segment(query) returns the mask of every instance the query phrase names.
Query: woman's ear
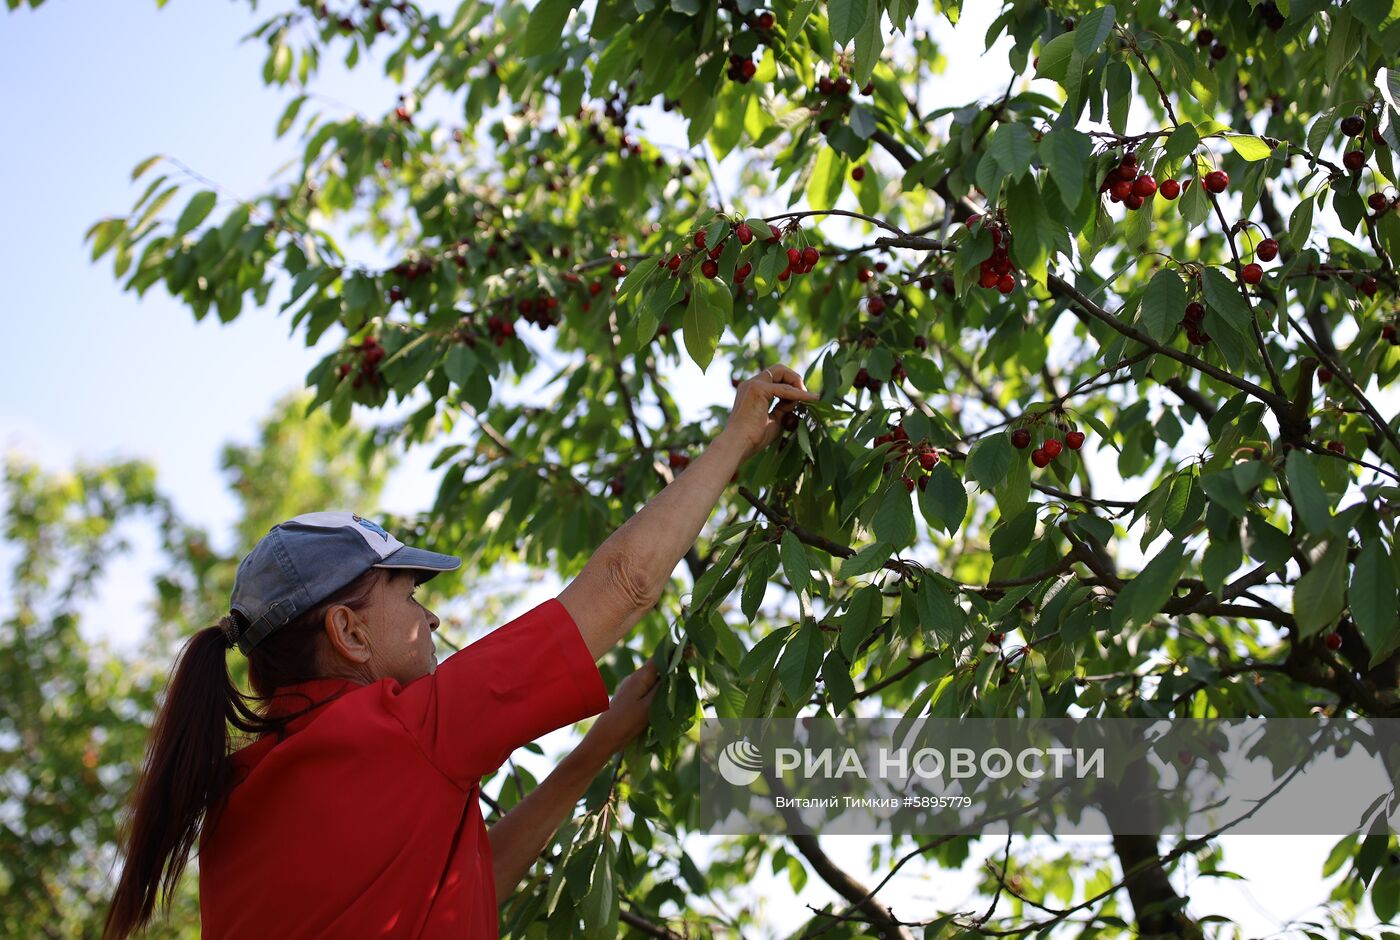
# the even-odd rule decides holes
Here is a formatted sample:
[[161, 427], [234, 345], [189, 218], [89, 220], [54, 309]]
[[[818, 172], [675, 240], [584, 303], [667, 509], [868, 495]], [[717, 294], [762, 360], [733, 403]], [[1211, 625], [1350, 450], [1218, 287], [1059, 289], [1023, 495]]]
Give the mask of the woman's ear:
[[366, 624], [356, 613], [346, 606], [336, 605], [326, 612], [325, 631], [333, 657], [353, 663], [362, 664], [369, 660], [371, 653], [371, 642]]

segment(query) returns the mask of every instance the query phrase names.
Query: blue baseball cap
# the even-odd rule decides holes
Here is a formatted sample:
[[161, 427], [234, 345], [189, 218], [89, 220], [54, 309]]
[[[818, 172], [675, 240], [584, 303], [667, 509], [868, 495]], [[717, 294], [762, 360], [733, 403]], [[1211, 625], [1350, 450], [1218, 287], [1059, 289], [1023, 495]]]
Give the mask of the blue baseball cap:
[[237, 645], [244, 655], [275, 630], [346, 586], [372, 568], [412, 569], [423, 572], [414, 579], [421, 584], [440, 572], [459, 568], [460, 558], [407, 546], [371, 520], [346, 511], [307, 512], [272, 527], [238, 566], [230, 607], [249, 625], [238, 636]]

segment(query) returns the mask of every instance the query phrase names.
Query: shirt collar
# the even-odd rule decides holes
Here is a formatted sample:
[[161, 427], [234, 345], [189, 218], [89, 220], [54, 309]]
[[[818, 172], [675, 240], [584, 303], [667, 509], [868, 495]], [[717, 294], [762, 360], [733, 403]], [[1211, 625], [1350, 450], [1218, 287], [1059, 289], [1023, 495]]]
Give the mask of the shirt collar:
[[265, 706], [265, 714], [269, 717], [280, 717], [311, 708], [326, 702], [360, 686], [359, 682], [343, 678], [331, 677], [318, 679], [279, 688]]

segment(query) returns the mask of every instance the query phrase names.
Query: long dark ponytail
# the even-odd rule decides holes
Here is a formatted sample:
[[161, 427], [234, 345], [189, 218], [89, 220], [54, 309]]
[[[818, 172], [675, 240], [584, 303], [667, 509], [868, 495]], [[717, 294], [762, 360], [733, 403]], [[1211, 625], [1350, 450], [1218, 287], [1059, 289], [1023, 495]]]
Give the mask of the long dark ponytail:
[[230, 733], [230, 726], [253, 739], [271, 732], [281, 735], [289, 722], [307, 709], [275, 719], [264, 715], [266, 703], [278, 689], [320, 677], [319, 649], [326, 611], [337, 603], [359, 612], [368, 606], [387, 569], [372, 568], [355, 581], [265, 638], [248, 656], [248, 680], [255, 694], [247, 695], [238, 688], [229, 669], [226, 628], [247, 626], [233, 613], [191, 636], [177, 657], [148, 742], [144, 766], [132, 794], [129, 811], [120, 836], [124, 866], [107, 912], [103, 940], [124, 940], [151, 921], [159, 894], [163, 894], [163, 913], [168, 915], [178, 882], [202, 828], [215, 825], [231, 780], [230, 752], [245, 741]]

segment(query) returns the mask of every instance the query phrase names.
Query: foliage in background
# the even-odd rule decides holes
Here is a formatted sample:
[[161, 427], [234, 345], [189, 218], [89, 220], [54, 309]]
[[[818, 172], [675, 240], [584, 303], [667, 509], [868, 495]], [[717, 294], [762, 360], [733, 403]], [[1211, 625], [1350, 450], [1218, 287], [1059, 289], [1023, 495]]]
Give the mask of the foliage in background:
[[[1384, 717], [1400, 708], [1394, 502], [1400, 495], [1400, 433], [1386, 389], [1396, 374], [1396, 130], [1400, 10], [1385, 2], [1204, 2], [1189, 6], [1009, 2], [986, 35], [1010, 40], [1005, 95], [920, 114], [918, 91], [941, 59], [908, 0], [739, 0], [464, 2], [447, 14], [373, 0], [286, 4], [252, 35], [268, 46], [262, 80], [289, 93], [277, 134], [299, 134], [302, 158], [286, 183], [247, 200], [188, 186], [177, 163], [157, 156], [135, 169], [144, 189], [131, 213], [98, 221], [89, 236], [128, 290], [162, 289], [223, 322], [275, 302], [309, 345], [334, 328], [347, 340], [306, 376], [312, 414], [345, 424], [355, 406], [412, 405], [375, 448], [432, 442], [466, 420], [477, 434], [440, 450], [441, 487], [420, 531], [482, 572], [509, 560], [569, 573], [715, 434], [723, 410], [683, 423], [659, 370], [682, 359], [745, 376], [772, 362], [797, 362], [822, 397], [780, 444], [742, 470], [674, 588], [619, 659], [657, 654], [668, 668], [648, 747], [561, 837], [502, 913], [510, 934], [732, 932], [753, 919], [749, 906], [698, 900], [749, 883], [760, 866], [826, 881], [845, 901], [812, 914], [824, 936], [1059, 931], [1228, 936], [1232, 926], [1194, 917], [1168, 876], [1188, 859], [1209, 874], [1218, 855], [1210, 840], [1118, 839], [1103, 858], [1008, 853], [986, 881], [987, 915], [893, 912], [810, 839], [735, 838], [703, 872], [678, 845], [694, 812], [692, 736], [702, 716], [778, 715], [870, 705], [906, 714], [1307, 715], [1313, 704]], [[1400, 857], [1381, 835], [1340, 841], [1327, 869], [1346, 870], [1324, 929], [1343, 936], [1365, 897], [1384, 921], [1400, 910]], [[325, 55], [354, 67], [371, 53], [403, 95], [369, 114], [333, 113], [310, 92]], [[945, 837], [923, 845], [897, 838], [876, 853], [876, 866], [964, 865], [971, 840]], [[643, 137], [632, 111], [654, 103], [681, 120], [691, 150], [680, 155]], [[339, 248], [345, 234], [367, 234], [400, 259], [383, 269], [357, 262]], [[744, 188], [726, 202], [708, 167], [733, 151], [745, 156]], [[534, 401], [507, 404], [502, 386], [525, 377], [548, 379]], [[918, 11], [957, 21], [962, 4], [940, 0]], [[443, 101], [460, 120], [430, 122], [422, 104]]]

